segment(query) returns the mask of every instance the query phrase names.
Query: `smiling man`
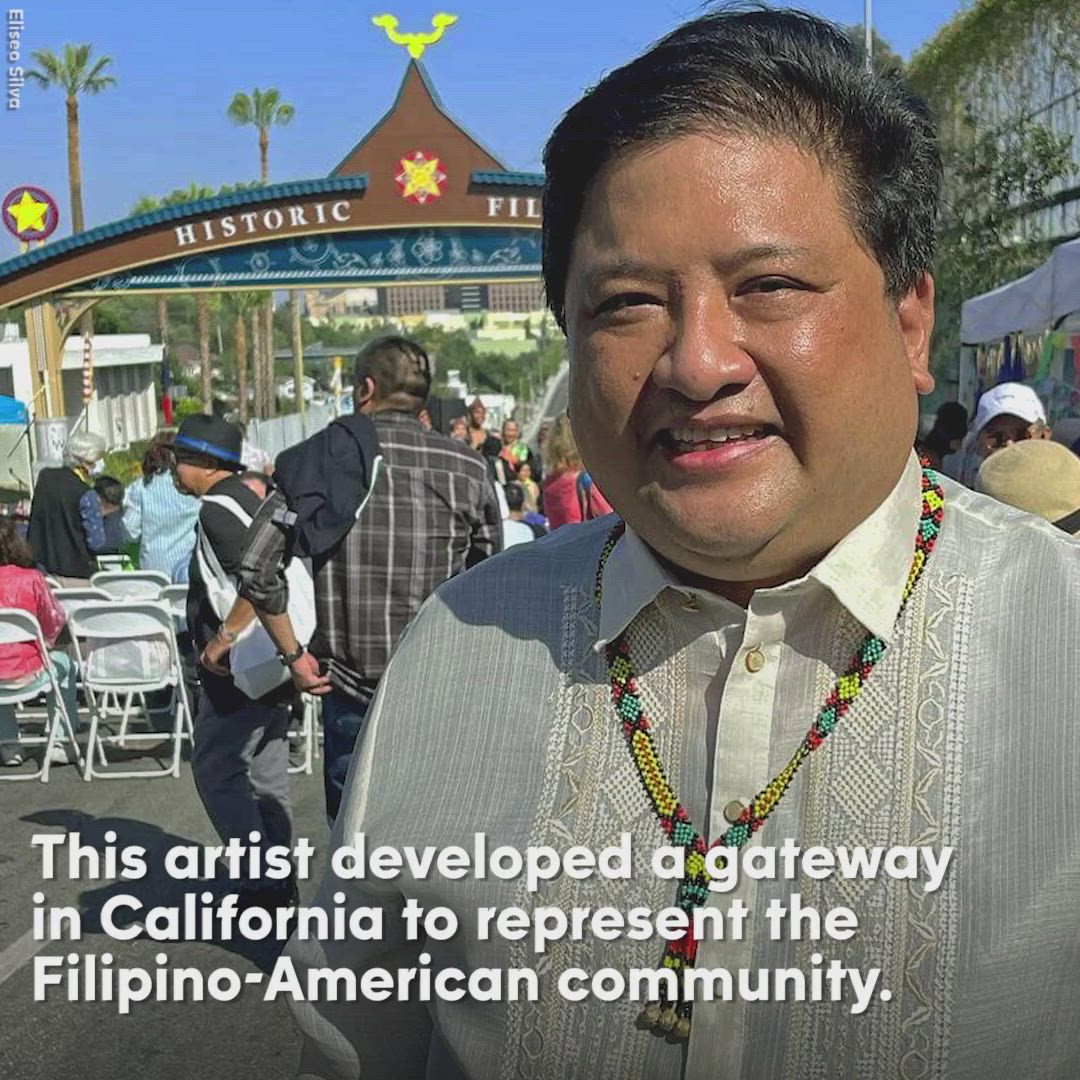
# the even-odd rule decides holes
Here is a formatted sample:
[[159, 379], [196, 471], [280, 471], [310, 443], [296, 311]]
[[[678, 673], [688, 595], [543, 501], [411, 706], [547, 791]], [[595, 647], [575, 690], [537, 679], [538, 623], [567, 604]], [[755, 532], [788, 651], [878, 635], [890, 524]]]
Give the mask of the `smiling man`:
[[[322, 901], [382, 906], [393, 928], [406, 901], [449, 908], [461, 923], [456, 936], [411, 942], [393, 929], [381, 943], [294, 944], [299, 967], [543, 968], [540, 1000], [316, 1003], [295, 1008], [308, 1037], [302, 1076], [612, 1080], [1072, 1076], [1080, 1069], [1076, 846], [1080, 839], [1077, 667], [1059, 652], [1080, 633], [1080, 546], [1061, 532], [925, 471], [913, 454], [918, 394], [928, 392], [935, 224], [941, 171], [933, 122], [897, 77], [866, 74], [842, 31], [800, 12], [760, 10], [712, 14], [687, 24], [602, 82], [568, 112], [547, 144], [544, 265], [548, 300], [567, 333], [571, 363], [570, 414], [585, 463], [616, 512], [493, 560], [438, 591], [404, 637], [380, 687], [334, 838], [397, 846], [495, 844], [606, 847], [632, 835], [634, 874], [622, 880], [560, 878], [530, 895], [523, 881], [468, 878], [323, 883]], [[478, 934], [479, 907], [696, 908], [749, 911], [745, 933], [673, 939], [567, 935], [535, 958], [527, 942]], [[946, 869], [940, 884], [807, 872], [797, 881], [741, 878], [731, 892], [713, 892], [701, 857], [715, 844], [933, 851]], [[695, 995], [692, 974], [821, 973], [833, 963], [877, 980], [859, 1001], [763, 992], [721, 1002]], [[561, 973], [662, 969], [647, 997], [568, 999], [557, 991]], [[848, 908], [859, 927], [834, 939], [770, 933], [766, 910]], [[687, 877], [671, 882], [649, 872], [654, 850], [683, 847]]]

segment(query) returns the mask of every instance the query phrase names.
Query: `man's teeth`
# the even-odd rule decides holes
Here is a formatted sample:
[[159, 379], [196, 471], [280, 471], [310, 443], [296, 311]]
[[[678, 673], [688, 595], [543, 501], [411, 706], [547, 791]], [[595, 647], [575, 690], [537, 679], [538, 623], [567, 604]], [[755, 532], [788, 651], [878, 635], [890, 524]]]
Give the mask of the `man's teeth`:
[[737, 427], [719, 427], [712, 429], [685, 429], [673, 428], [670, 432], [673, 441], [679, 446], [692, 446], [706, 444], [719, 444], [742, 439], [761, 437], [766, 433], [766, 428], [762, 426], [753, 428]]

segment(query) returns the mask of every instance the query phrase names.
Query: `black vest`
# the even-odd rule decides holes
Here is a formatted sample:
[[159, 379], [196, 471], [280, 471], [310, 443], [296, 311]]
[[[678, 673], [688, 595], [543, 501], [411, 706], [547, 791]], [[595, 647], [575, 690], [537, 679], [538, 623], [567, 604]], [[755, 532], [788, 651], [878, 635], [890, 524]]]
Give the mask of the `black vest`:
[[80, 511], [80, 499], [90, 488], [69, 467], [43, 469], [37, 479], [32, 502], [28, 538], [36, 562], [49, 574], [88, 579], [97, 568], [88, 548]]

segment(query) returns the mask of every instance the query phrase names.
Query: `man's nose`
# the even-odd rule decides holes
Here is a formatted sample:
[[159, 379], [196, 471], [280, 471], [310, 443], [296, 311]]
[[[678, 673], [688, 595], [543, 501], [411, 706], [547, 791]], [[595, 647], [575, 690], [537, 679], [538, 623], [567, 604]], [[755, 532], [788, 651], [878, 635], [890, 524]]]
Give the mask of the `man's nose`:
[[654, 369], [652, 378], [657, 387], [674, 391], [691, 401], [709, 401], [724, 393], [739, 389], [749, 384], [756, 374], [756, 364], [743, 343], [740, 323], [732, 313], [727, 296], [722, 293], [710, 293], [687, 299], [677, 308], [670, 345]]

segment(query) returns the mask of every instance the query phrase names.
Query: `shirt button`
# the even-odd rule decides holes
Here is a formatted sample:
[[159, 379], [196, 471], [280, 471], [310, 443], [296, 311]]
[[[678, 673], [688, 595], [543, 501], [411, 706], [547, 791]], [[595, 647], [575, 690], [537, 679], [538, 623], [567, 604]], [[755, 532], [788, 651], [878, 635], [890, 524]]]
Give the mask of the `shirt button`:
[[740, 801], [736, 799], [730, 801], [724, 808], [723, 813], [724, 817], [729, 823], [733, 824], [737, 823], [745, 808], [744, 804]]
[[761, 671], [765, 665], [766, 661], [764, 654], [759, 647], [755, 646], [746, 653], [745, 660], [745, 667], [751, 673], [756, 673]]

